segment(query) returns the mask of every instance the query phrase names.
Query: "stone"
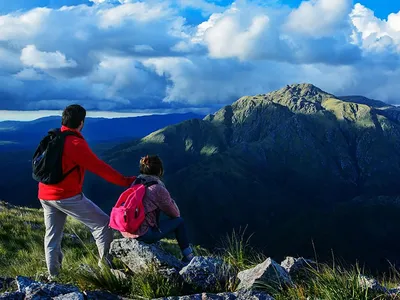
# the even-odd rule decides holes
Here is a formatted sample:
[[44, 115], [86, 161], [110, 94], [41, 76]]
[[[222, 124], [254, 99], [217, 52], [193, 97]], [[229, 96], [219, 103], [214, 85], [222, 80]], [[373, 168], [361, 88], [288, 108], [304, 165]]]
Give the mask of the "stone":
[[215, 286], [220, 284], [224, 285], [225, 282], [229, 279], [232, 272], [233, 268], [226, 264], [220, 259], [209, 257], [194, 257], [188, 265], [183, 268], [179, 273], [182, 277], [185, 282], [193, 286], [202, 290], [209, 290], [215, 288]]
[[157, 300], [275, 300], [267, 294], [262, 292], [248, 291], [240, 291], [233, 293], [224, 293], [216, 294], [206, 293], [183, 296], [168, 297], [156, 299]]
[[360, 286], [364, 289], [368, 289], [381, 293], [387, 293], [388, 291], [386, 288], [379, 284], [377, 280], [373, 278], [369, 278], [363, 275], [359, 275], [359, 282]]
[[18, 291], [22, 293], [26, 294], [26, 299], [45, 299], [59, 296], [76, 292], [80, 292], [78, 288], [74, 286], [54, 283], [45, 284], [34, 281], [26, 277], [18, 276], [16, 279], [18, 287]]
[[108, 292], [98, 290], [96, 291], [85, 291], [84, 293], [86, 297], [87, 300], [129, 300], [129, 299], [112, 294]]
[[112, 242], [110, 253], [124, 262], [128, 266], [131, 271], [135, 273], [147, 270], [151, 267], [155, 267], [157, 269], [175, 269], [179, 270], [182, 269], [183, 265], [177, 258], [161, 249], [156, 245], [143, 243], [133, 239], [117, 239]]
[[75, 292], [67, 294], [58, 296], [53, 298], [53, 300], [83, 300], [85, 299], [83, 294], [79, 292]]
[[0, 294], [0, 300], [24, 300], [25, 298], [25, 294], [20, 292], [11, 292], [13, 293], [8, 293]]
[[317, 264], [314, 260], [305, 259], [301, 257], [300, 258], [286, 257], [286, 258], [283, 262], [282, 260], [281, 266], [288, 272], [292, 279], [304, 279], [312, 275], [312, 269], [316, 270], [317, 268]]
[[284, 287], [294, 285], [287, 271], [280, 265], [270, 258], [267, 259], [267, 260], [251, 269], [239, 272], [238, 277], [240, 281], [238, 289], [240, 290], [244, 289], [245, 290], [257, 289], [258, 284], [260, 283], [275, 289], [280, 289]]

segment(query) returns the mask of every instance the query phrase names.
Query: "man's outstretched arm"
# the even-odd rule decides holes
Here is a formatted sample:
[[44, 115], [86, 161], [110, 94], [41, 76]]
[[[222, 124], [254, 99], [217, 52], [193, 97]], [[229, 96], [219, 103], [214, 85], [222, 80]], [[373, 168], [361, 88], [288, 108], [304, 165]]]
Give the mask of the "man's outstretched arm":
[[87, 142], [83, 139], [71, 137], [71, 143], [66, 143], [65, 150], [75, 163], [93, 173], [101, 177], [107, 181], [114, 184], [126, 187], [132, 184], [136, 177], [126, 177], [121, 174], [106, 163], [97, 157], [97, 156], [90, 148]]

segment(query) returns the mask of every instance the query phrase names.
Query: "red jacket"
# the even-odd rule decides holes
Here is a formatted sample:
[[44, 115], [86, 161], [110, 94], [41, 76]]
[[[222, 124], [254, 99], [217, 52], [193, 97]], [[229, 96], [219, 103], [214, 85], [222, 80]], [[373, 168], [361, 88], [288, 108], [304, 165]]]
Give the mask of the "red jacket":
[[64, 131], [68, 130], [77, 132], [82, 138], [79, 138], [75, 136], [66, 136], [62, 159], [63, 171], [67, 172], [77, 165], [79, 166], [61, 182], [57, 184], [47, 185], [39, 182], [39, 187], [38, 198], [42, 200], [58, 200], [72, 197], [77, 195], [82, 192], [85, 171], [87, 170], [101, 177], [107, 181], [114, 184], [126, 187], [130, 186], [136, 177], [125, 177], [110, 166], [98, 158], [92, 151], [83, 137], [78, 131], [62, 126], [60, 131]]

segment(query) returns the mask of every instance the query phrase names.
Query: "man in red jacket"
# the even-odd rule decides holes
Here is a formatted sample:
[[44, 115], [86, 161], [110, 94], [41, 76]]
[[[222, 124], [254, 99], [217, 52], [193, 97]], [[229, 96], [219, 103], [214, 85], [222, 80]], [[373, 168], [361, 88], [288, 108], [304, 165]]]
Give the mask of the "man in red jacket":
[[109, 226], [109, 216], [105, 213], [82, 193], [85, 171], [87, 170], [114, 184], [126, 187], [130, 186], [136, 177], [125, 177], [97, 157], [91, 150], [81, 134], [83, 128], [86, 115], [86, 110], [79, 105], [71, 105], [64, 110], [62, 116], [62, 124], [61, 131], [72, 131], [76, 132], [78, 136], [70, 135], [66, 137], [62, 157], [62, 167], [65, 174], [70, 170], [74, 169], [71, 173], [66, 176], [64, 180], [57, 184], [47, 185], [39, 182], [39, 190], [38, 197], [44, 210], [44, 217], [46, 229], [45, 240], [45, 250], [46, 262], [50, 278], [57, 276], [62, 262], [63, 255], [61, 249], [61, 243], [64, 226], [68, 215], [78, 220], [84, 224], [90, 229], [95, 240], [99, 253], [100, 259], [99, 263], [104, 262], [108, 263], [108, 255], [111, 242], [113, 238], [112, 232]]

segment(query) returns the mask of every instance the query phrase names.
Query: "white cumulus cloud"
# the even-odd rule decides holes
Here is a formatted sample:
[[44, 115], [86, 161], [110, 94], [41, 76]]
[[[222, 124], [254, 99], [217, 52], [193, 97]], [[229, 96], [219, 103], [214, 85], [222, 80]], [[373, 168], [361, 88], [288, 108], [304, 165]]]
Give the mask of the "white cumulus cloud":
[[288, 31], [315, 37], [319, 37], [330, 36], [345, 26], [348, 20], [348, 14], [351, 12], [352, 0], [308, 0], [301, 3], [299, 7], [291, 12], [288, 17], [285, 26]]
[[53, 52], [46, 52], [38, 50], [35, 45], [27, 45], [22, 51], [21, 56], [21, 60], [25, 65], [42, 69], [46, 70], [47, 69], [72, 68], [77, 67], [77, 62], [71, 59], [67, 59], [65, 55], [59, 51]]

